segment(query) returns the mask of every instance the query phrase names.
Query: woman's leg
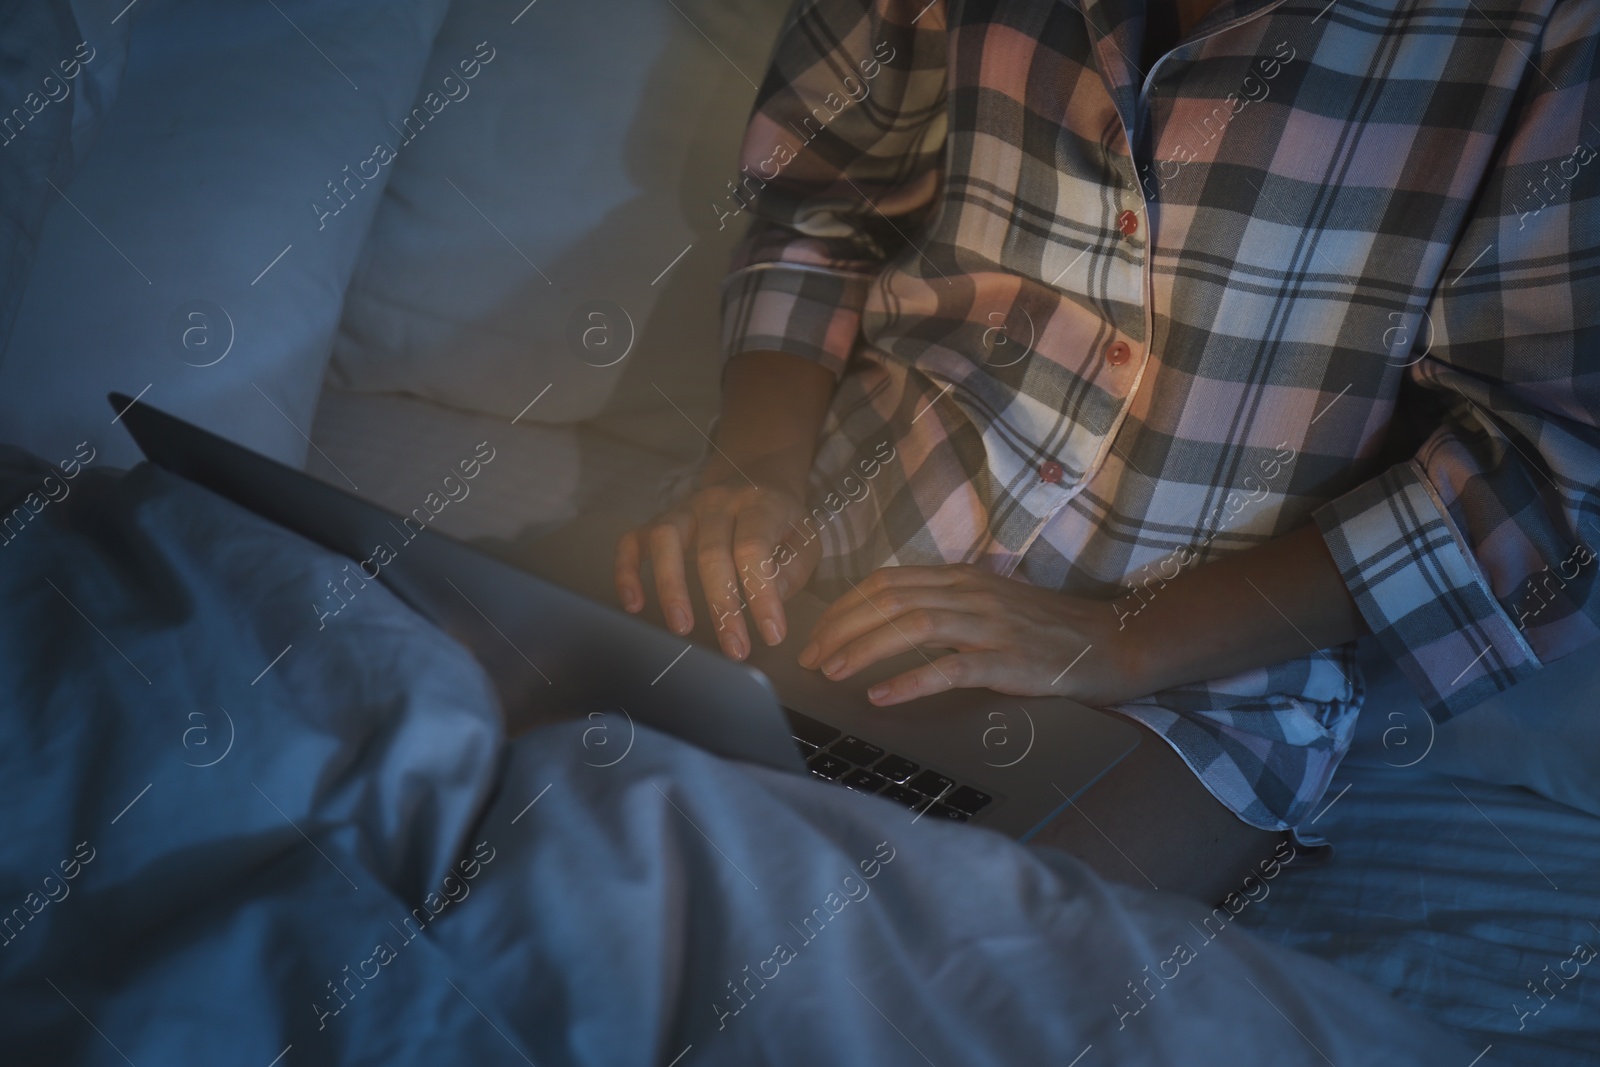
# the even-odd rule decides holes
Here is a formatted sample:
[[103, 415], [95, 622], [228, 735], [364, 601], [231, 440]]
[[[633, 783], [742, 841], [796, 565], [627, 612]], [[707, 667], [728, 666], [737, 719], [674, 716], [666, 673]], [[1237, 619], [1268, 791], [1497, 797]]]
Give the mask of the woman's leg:
[[1139, 723], [1141, 745], [1028, 842], [1058, 848], [1079, 858], [1107, 880], [1183, 893], [1211, 904], [1239, 889], [1244, 879], [1286, 836], [1284, 832], [1261, 830], [1242, 821], [1212, 795], [1166, 741]]

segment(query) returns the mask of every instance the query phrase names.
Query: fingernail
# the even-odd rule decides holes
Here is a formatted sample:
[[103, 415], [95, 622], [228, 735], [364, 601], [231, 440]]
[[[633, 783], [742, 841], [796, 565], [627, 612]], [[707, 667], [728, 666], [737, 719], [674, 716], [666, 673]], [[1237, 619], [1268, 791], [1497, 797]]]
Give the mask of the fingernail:
[[743, 640], [737, 634], [729, 634], [726, 640], [726, 645], [729, 655], [736, 659], [742, 660], [746, 656], [747, 650]]
[[782, 634], [775, 620], [767, 619], [761, 622], [760, 627], [766, 640], [769, 645], [776, 645], [782, 641]]
[[886, 683], [873, 686], [868, 690], [867, 694], [870, 700], [877, 701], [882, 699], [890, 694], [890, 686]]
[[821, 667], [822, 673], [830, 677], [842, 669], [847, 659], [841, 654], [831, 658]]
[[691, 628], [691, 622], [688, 612], [680, 607], [673, 607], [669, 612], [669, 622], [672, 629], [680, 634], [688, 632]]
[[798, 662], [805, 668], [810, 669], [814, 664], [815, 659], [818, 653], [817, 647], [815, 643], [808, 643], [798, 657]]

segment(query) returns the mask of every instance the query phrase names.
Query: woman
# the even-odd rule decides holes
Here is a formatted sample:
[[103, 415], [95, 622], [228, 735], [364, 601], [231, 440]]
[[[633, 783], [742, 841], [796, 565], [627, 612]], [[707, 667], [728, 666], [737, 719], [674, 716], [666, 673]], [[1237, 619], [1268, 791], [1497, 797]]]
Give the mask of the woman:
[[1371, 629], [1437, 719], [1448, 718], [1600, 634], [1594, 567], [1563, 567], [1600, 527], [1600, 358], [1593, 338], [1600, 245], [1592, 144], [1600, 143], [1595, 7], [1536, 0], [1496, 10], [1495, 34], [1470, 4], [1418, 21], [1379, 6], [1261, 0], [1058, 0], [807, 0], [786, 21], [745, 138], [739, 176], [716, 209], [720, 224], [754, 216], [724, 289], [725, 393], [714, 447], [692, 495], [618, 543], [615, 587], [629, 611], [645, 607], [644, 559], [672, 628], [691, 628], [689, 557], [730, 657], [786, 638], [783, 600], [808, 583], [836, 600], [799, 651], [801, 663], [843, 680], [912, 643], [951, 651], [869, 692], [883, 706], [960, 685], [1068, 697], [1115, 710], [1154, 732], [1049, 837], [1107, 875], [1214, 897], [1314, 811], [1349, 740], [1363, 692], [1349, 642]]

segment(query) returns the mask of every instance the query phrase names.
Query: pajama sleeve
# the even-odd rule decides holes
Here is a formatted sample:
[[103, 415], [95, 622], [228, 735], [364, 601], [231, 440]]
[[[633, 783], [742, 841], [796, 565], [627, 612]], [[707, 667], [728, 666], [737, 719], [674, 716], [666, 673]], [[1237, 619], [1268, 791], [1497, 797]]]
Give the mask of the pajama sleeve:
[[1531, 57], [1512, 122], [1507, 124], [1469, 223], [1454, 246], [1416, 338], [1394, 423], [1421, 427], [1422, 445], [1407, 459], [1316, 510], [1315, 519], [1367, 624], [1395, 659], [1432, 715], [1442, 722], [1600, 636], [1600, 284], [1600, 84], [1597, 80], [1597, 19], [1592, 5], [1557, 4]]
[[800, 0], [785, 21], [742, 144], [738, 174], [716, 209], [720, 228], [753, 215], [722, 288], [723, 358], [751, 350], [778, 350], [810, 358], [840, 375], [854, 347], [870, 282], [888, 260], [905, 250], [936, 199], [945, 134], [945, 26], [942, 0]]

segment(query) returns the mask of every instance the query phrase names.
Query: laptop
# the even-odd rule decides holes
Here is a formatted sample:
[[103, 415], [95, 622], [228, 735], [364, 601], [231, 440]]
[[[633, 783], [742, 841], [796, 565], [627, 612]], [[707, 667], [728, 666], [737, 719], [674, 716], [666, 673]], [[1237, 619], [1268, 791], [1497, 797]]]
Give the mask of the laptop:
[[908, 818], [971, 822], [1026, 841], [1139, 744], [1138, 729], [1124, 720], [1064, 698], [1014, 698], [983, 690], [953, 690], [891, 708], [874, 708], [863, 695], [870, 684], [926, 661], [916, 648], [838, 684], [797, 665], [797, 649], [826, 604], [804, 591], [787, 602], [791, 637], [777, 647], [758, 646], [745, 664], [728, 659], [718, 649], [707, 625], [689, 639], [544, 578], [120, 393], [108, 398], [144, 455], [152, 462], [356, 563], [362, 574], [376, 580], [475, 654], [497, 691], [510, 730], [612, 712], [722, 756], [811, 776], [904, 805]]

